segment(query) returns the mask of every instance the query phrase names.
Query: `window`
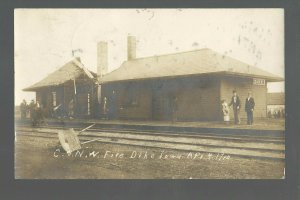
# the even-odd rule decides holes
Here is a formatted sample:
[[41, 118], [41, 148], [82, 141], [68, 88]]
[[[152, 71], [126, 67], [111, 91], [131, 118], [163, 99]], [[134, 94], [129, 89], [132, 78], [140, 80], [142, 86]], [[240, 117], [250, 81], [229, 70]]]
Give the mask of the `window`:
[[52, 92], [52, 98], [53, 106], [55, 107], [57, 105], [56, 98], [56, 92]]
[[128, 93], [128, 104], [134, 106], [138, 104], [138, 92], [136, 88], [131, 88]]
[[138, 88], [134, 85], [129, 85], [127, 88], [126, 92], [125, 93], [125, 97], [123, 101], [123, 104], [125, 107], [136, 106], [138, 105]]

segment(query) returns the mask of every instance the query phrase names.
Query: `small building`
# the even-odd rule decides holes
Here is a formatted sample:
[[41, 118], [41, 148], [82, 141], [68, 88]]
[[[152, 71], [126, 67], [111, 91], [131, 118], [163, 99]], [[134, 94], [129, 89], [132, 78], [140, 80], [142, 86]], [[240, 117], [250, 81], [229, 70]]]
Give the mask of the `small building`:
[[285, 115], [285, 93], [281, 92], [276, 92], [278, 93], [267, 93], [267, 107], [268, 117], [271, 118], [277, 118], [284, 117]]
[[61, 115], [66, 115], [69, 111], [69, 106], [72, 102], [74, 107], [75, 116], [84, 118], [87, 117], [93, 117], [95, 114], [94, 110], [95, 101], [97, 101], [96, 97], [97, 87], [97, 78], [96, 74], [86, 69], [81, 62], [79, 58], [75, 58], [70, 61], [57, 70], [52, 73], [40, 81], [29, 87], [22, 90], [27, 91], [36, 92], [36, 100], [41, 106], [44, 110], [46, 115], [49, 117], [53, 116], [53, 112], [56, 108], [61, 111]]
[[[245, 100], [249, 91], [251, 91], [256, 103], [254, 117], [267, 117], [267, 82], [274, 82], [283, 81], [284, 79], [254, 66], [249, 65], [236, 59], [218, 53], [208, 48], [186, 52], [163, 55], [141, 58], [136, 58], [136, 42], [134, 36], [129, 36], [128, 41], [128, 60], [123, 63], [119, 68], [101, 77], [99, 80], [102, 90], [101, 94], [102, 98], [107, 97], [111, 118], [118, 119], [153, 120], [170, 120], [173, 114], [172, 107], [176, 98], [177, 115], [177, 119], [181, 121], [212, 120], [220, 120], [222, 115], [221, 104], [221, 100], [225, 99], [228, 102], [230, 102], [233, 90], [236, 90], [241, 100], [241, 110], [240, 114], [241, 118], [246, 118], [246, 113], [244, 112]], [[231, 118], [233, 114], [231, 110]]]
[[267, 93], [267, 105], [270, 106], [284, 106], [285, 104], [285, 93], [283, 92], [276, 92], [272, 93]]

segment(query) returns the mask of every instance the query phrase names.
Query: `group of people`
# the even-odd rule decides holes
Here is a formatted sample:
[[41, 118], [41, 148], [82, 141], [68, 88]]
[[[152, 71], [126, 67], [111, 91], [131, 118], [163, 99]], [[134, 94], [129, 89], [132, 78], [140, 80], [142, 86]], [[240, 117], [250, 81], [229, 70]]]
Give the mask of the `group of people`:
[[[226, 100], [222, 100], [222, 109], [225, 123], [229, 123], [230, 119], [229, 114], [229, 107], [233, 106], [232, 107], [234, 115], [234, 124], [240, 124], [240, 120], [239, 115], [241, 107], [241, 102], [239, 96], [238, 96], [236, 91], [234, 89], [233, 94], [233, 95], [229, 104], [227, 104]], [[253, 123], [253, 115], [255, 104], [254, 98], [253, 98], [251, 93], [249, 90], [248, 95], [245, 101], [245, 111], [247, 114], [247, 123], [248, 125], [252, 125]]]
[[[44, 117], [43, 110], [38, 101], [31, 100], [30, 104], [26, 104], [28, 103], [24, 99], [20, 106], [21, 115], [21, 119], [25, 119], [28, 113], [29, 113], [32, 124], [36, 125], [44, 122]], [[234, 124], [240, 124], [240, 120], [239, 115], [241, 107], [241, 103], [240, 99], [235, 90], [234, 89], [233, 95], [229, 104], [227, 104], [226, 100], [222, 100], [222, 109], [225, 123], [229, 123], [230, 119], [229, 114], [229, 108], [232, 107], [234, 115]], [[247, 124], [252, 126], [253, 122], [253, 115], [255, 104], [254, 98], [252, 96], [251, 92], [248, 92], [248, 96], [245, 101], [245, 111], [247, 114]], [[111, 118], [111, 114], [110, 114], [113, 109], [109, 108], [108, 101], [105, 96], [102, 104], [103, 114], [103, 119], [107, 119]], [[172, 109], [172, 122], [177, 121], [177, 112], [178, 108], [177, 103], [177, 97], [173, 97], [171, 105]], [[75, 103], [73, 99], [68, 103], [68, 111], [67, 115], [71, 118], [75, 117], [74, 116], [75, 110]], [[53, 109], [53, 113], [58, 112], [61, 106], [60, 104]]]
[[23, 121], [25, 118], [26, 120], [28, 113], [33, 126], [43, 123], [44, 123], [44, 117], [43, 113], [42, 108], [37, 100], [37, 102], [36, 102], [33, 100], [31, 100], [30, 104], [27, 104], [26, 100], [23, 100], [20, 106], [21, 118]]
[[75, 117], [75, 104], [73, 99], [69, 102], [68, 106], [68, 110], [66, 111], [62, 108], [62, 104], [60, 104], [56, 106], [51, 109], [50, 110], [44, 107], [37, 101], [32, 100], [28, 105], [26, 101], [27, 100], [23, 100], [20, 106], [21, 119], [23, 120], [29, 117], [31, 121], [33, 126], [45, 123], [45, 117], [51, 116], [57, 118], [68, 117], [71, 119]]
[[280, 118], [284, 118], [285, 116], [285, 109], [283, 108], [268, 108], [268, 113], [267, 111], [268, 115], [268, 118], [273, 118], [277, 119]]

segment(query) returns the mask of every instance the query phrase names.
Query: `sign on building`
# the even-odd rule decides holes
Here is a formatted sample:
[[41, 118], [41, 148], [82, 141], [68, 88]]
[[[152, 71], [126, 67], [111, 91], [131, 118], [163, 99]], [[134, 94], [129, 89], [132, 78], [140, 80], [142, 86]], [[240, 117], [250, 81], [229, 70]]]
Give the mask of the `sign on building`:
[[265, 85], [265, 79], [263, 79], [253, 78], [253, 85]]

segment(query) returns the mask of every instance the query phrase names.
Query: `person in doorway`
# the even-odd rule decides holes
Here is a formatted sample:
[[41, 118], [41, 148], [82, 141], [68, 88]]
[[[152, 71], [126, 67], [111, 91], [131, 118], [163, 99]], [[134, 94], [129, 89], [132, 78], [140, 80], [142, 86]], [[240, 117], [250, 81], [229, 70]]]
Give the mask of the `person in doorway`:
[[22, 121], [24, 119], [26, 119], [27, 105], [27, 103], [25, 99], [24, 98], [20, 106], [21, 117]]
[[231, 99], [231, 101], [229, 105], [231, 108], [231, 106], [233, 107], [234, 117], [234, 124], [240, 124], [239, 114], [240, 106], [240, 99], [235, 90], [233, 90], [233, 95]]
[[227, 103], [226, 100], [223, 100], [221, 101], [222, 105], [222, 109], [224, 122], [227, 124], [229, 124], [230, 119], [229, 112], [229, 108]]
[[248, 125], [252, 125], [253, 123], [253, 115], [255, 103], [254, 99], [251, 95], [251, 92], [248, 92], [248, 97], [246, 98], [245, 105], [245, 110], [247, 114], [247, 123]]

